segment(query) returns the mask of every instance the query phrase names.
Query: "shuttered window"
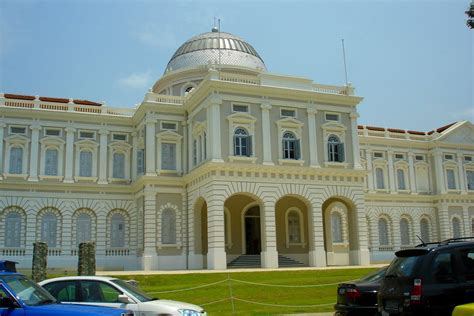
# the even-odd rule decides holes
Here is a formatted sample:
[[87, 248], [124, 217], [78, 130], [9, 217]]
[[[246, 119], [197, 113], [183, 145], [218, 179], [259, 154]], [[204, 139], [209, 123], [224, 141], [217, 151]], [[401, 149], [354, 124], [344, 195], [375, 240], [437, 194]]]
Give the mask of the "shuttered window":
[[252, 138], [245, 129], [241, 128], [237, 128], [234, 133], [234, 155], [237, 156], [245, 156], [250, 157], [252, 154]]
[[377, 168], [375, 169], [376, 175], [376, 183], [377, 189], [383, 189], [385, 188], [384, 179], [384, 173], [382, 168]]
[[22, 173], [23, 161], [23, 148], [19, 147], [13, 147], [11, 148], [10, 149], [9, 170], [10, 175], [11, 174], [20, 174]]
[[343, 242], [342, 225], [342, 219], [341, 215], [337, 212], [333, 212], [332, 211], [331, 218], [332, 238], [334, 243], [339, 243]]
[[111, 218], [110, 229], [111, 233], [110, 237], [111, 239], [110, 241], [111, 247], [119, 248], [123, 248], [125, 245], [125, 222], [124, 218], [121, 214], [115, 213]]
[[342, 162], [345, 160], [344, 153], [344, 145], [337, 136], [333, 135], [331, 135], [328, 139], [328, 160], [331, 162]]
[[410, 245], [410, 236], [409, 221], [405, 218], [404, 218], [400, 220], [400, 225], [401, 243], [403, 245]]
[[92, 223], [90, 215], [89, 215], [85, 213], [82, 213], [76, 217], [76, 242], [78, 246], [81, 242], [91, 241], [91, 229]]
[[297, 137], [292, 133], [290, 132], [285, 132], [283, 135], [282, 143], [283, 153], [283, 158], [286, 159], [292, 159], [299, 160], [301, 155], [300, 154], [300, 140], [295, 138]]
[[162, 143], [161, 145], [161, 149], [162, 169], [165, 170], [176, 170], [176, 144], [174, 143]]
[[22, 233], [21, 228], [22, 216], [17, 212], [11, 212], [6, 215], [5, 222], [5, 247], [13, 248], [21, 246], [21, 235]]
[[420, 220], [420, 227], [421, 237], [424, 243], [429, 242], [430, 242], [430, 227], [429, 223], [427, 219], [424, 218]]
[[404, 190], [406, 189], [405, 180], [405, 174], [404, 170], [400, 169], [397, 169], [397, 175], [398, 189], [400, 190]]
[[162, 213], [161, 230], [161, 234], [162, 244], [176, 244], [176, 214], [174, 210], [172, 209], [165, 209]]
[[125, 154], [121, 153], [114, 153], [113, 156], [113, 178], [118, 178], [122, 179], [125, 178]]
[[379, 243], [381, 246], [385, 246], [389, 245], [389, 237], [388, 224], [386, 219], [382, 218], [380, 218], [378, 222], [379, 242]]
[[54, 213], [48, 212], [43, 215], [41, 225], [41, 241], [46, 242], [49, 248], [55, 248], [57, 245], [57, 217]]
[[454, 170], [452, 169], [448, 169], [446, 170], [447, 178], [448, 189], [453, 190], [457, 189], [456, 188], [455, 177]]
[[461, 224], [459, 218], [455, 217], [452, 220], [452, 226], [453, 238], [458, 238], [462, 237]]
[[92, 175], [92, 152], [88, 151], [82, 151], [80, 152], [79, 163], [79, 176], [84, 177], [91, 177]]
[[145, 150], [143, 149], [139, 149], [137, 152], [137, 174], [140, 175], [144, 174], [145, 168]]
[[292, 243], [301, 243], [301, 235], [300, 224], [301, 226], [299, 214], [295, 211], [291, 211], [288, 215], [288, 232], [289, 242]]
[[56, 176], [58, 175], [58, 150], [54, 149], [47, 149], [45, 152], [45, 162], [44, 169], [45, 167], [44, 173], [45, 175]]

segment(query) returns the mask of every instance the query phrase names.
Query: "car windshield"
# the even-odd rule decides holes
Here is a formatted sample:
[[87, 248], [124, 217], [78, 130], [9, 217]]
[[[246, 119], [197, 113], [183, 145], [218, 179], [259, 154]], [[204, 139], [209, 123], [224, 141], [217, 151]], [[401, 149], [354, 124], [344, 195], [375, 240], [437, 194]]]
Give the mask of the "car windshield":
[[362, 282], [373, 282], [378, 280], [384, 277], [386, 271], [388, 267], [385, 267], [381, 269], [376, 271], [375, 272], [364, 277], [359, 280]]
[[137, 299], [141, 302], [146, 302], [151, 301], [158, 298], [152, 298], [150, 297], [145, 293], [136, 287], [120, 279], [113, 279], [115, 280], [111, 280], [111, 281], [127, 291], [131, 294]]
[[412, 276], [416, 263], [419, 258], [418, 256], [414, 256], [410, 257], [398, 257], [394, 259], [388, 268], [385, 275], [387, 277], [394, 277], [392, 276], [401, 277], [407, 277]]
[[52, 296], [45, 290], [35, 283], [22, 275], [5, 275], [0, 277], [15, 293], [26, 305], [33, 306], [43, 305], [48, 304], [57, 303], [56, 299]]

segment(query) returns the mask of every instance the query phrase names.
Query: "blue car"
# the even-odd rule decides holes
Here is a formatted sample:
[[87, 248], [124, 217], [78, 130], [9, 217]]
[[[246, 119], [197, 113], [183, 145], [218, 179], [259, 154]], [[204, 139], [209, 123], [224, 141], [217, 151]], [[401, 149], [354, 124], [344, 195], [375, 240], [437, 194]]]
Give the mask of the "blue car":
[[134, 316], [133, 312], [122, 309], [82, 305], [62, 304], [58, 301], [45, 290], [22, 274], [16, 272], [15, 262], [0, 260], [0, 316], [74, 316], [78, 315], [101, 316]]

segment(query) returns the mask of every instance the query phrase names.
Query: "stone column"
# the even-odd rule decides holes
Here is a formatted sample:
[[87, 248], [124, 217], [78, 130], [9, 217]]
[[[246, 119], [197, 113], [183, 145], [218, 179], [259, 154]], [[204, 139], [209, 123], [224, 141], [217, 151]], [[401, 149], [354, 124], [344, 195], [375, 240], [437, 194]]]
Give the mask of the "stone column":
[[108, 161], [107, 150], [108, 137], [109, 131], [103, 129], [99, 131], [100, 136], [99, 161], [99, 177], [98, 184], [106, 184], [108, 183], [107, 176], [107, 165]]
[[41, 129], [41, 126], [37, 125], [33, 125], [29, 127], [32, 131], [31, 141], [30, 154], [30, 165], [29, 176], [28, 181], [32, 181], [37, 182], [38, 180], [38, 164], [40, 160], [45, 158], [39, 156], [39, 133]]
[[410, 188], [411, 194], [418, 194], [417, 191], [415, 179], [415, 173], [414, 158], [415, 154], [413, 152], [409, 152], [408, 155], [409, 170]]
[[398, 216], [393, 216], [392, 218], [391, 216], [392, 223], [391, 227], [392, 235], [393, 241], [392, 239], [392, 244], [394, 248], [394, 250], [396, 250], [400, 249], [401, 243], [400, 223], [400, 217]]
[[375, 193], [374, 184], [374, 176], [372, 162], [372, 150], [367, 148], [366, 151], [367, 170], [368, 174], [367, 177], [368, 185], [368, 189], [369, 193]]
[[208, 221], [207, 225], [208, 229], [208, 242], [207, 265], [208, 269], [213, 270], [222, 270], [227, 268], [226, 254], [225, 249], [224, 210], [224, 201], [218, 196], [211, 196], [208, 202]]
[[380, 243], [379, 245], [378, 222], [378, 218], [377, 218], [373, 216], [372, 217], [369, 224], [370, 226], [370, 233], [371, 231], [370, 238], [370, 244], [373, 252], [377, 252], [379, 251]]
[[156, 151], [155, 147], [156, 137], [155, 127], [157, 120], [153, 118], [146, 118], [145, 122], [146, 126], [145, 146], [146, 172], [145, 171], [146, 176], [156, 176]]
[[213, 162], [223, 162], [221, 150], [221, 137], [220, 107], [222, 103], [222, 99], [217, 96], [213, 96], [210, 100], [207, 108], [208, 114], [208, 122], [207, 122], [210, 147], [211, 148], [210, 157]]
[[465, 205], [463, 207], [463, 218], [464, 228], [464, 232], [463, 236], [473, 236], [474, 234], [474, 232], [471, 231], [471, 222], [469, 216], [469, 212], [468, 207], [469, 206]]
[[187, 125], [186, 121], [182, 121], [183, 135], [183, 143], [181, 144], [182, 152], [182, 156], [178, 158], [181, 160], [182, 172], [184, 174], [188, 173], [189, 167], [187, 163], [186, 163], [188, 155], [188, 151], [192, 149], [188, 146], [188, 136]]
[[260, 217], [263, 221], [262, 225], [263, 229], [262, 251], [261, 254], [262, 264], [262, 268], [278, 268], [278, 257], [276, 237], [275, 207], [275, 202], [267, 198], [263, 202], [263, 208], [261, 211], [261, 215]]
[[464, 171], [463, 164], [463, 158], [461, 153], [459, 152], [458, 151], [457, 156], [458, 162], [457, 162], [459, 178], [459, 187], [461, 194], [467, 194], [467, 191], [465, 177], [466, 176]]
[[[66, 133], [66, 144], [65, 167], [65, 172], [64, 183], [73, 183], [74, 181], [73, 177], [74, 161], [74, 133], [77, 130], [71, 127], [68, 127], [65, 129]], [[76, 161], [76, 163], [81, 163], [78, 161]]]
[[439, 240], [443, 240], [447, 239], [451, 237], [450, 228], [451, 224], [449, 220], [448, 207], [448, 205], [444, 204], [439, 204], [438, 207], [438, 219], [439, 223], [438, 228], [439, 226]]
[[310, 228], [310, 240], [309, 263], [310, 267], [326, 267], [326, 253], [324, 245], [324, 237], [323, 214], [322, 205], [318, 201], [314, 201], [311, 205]]
[[434, 158], [435, 166], [435, 175], [438, 193], [442, 194], [446, 194], [447, 193], [444, 175], [444, 170], [442, 160], [442, 153], [437, 150], [432, 153]]
[[[187, 138], [188, 142], [188, 157], [187, 172], [190, 172], [193, 168], [194, 164], [193, 157], [194, 150], [193, 137], [193, 124], [191, 119], [187, 120], [188, 126], [187, 130], [188, 136]], [[208, 149], [210, 145], [210, 144], [209, 140], [208, 143]]]
[[307, 109], [308, 121], [309, 142], [310, 160], [310, 167], [316, 168], [320, 167], [318, 160], [317, 138], [316, 115], [317, 111], [314, 104], [310, 104]]
[[154, 270], [158, 269], [156, 246], [157, 241], [156, 240], [157, 213], [156, 208], [156, 192], [152, 191], [148, 189], [145, 189], [144, 198], [144, 214], [143, 233], [144, 237], [143, 254], [143, 270], [147, 271]]
[[4, 145], [3, 147], [4, 140], [3, 142], [4, 136], [4, 129], [6, 126], [6, 124], [2, 122], [0, 122], [0, 180], [3, 180], [3, 173], [7, 171], [4, 171], [4, 159], [3, 161], [4, 155]]
[[138, 145], [138, 136], [137, 132], [132, 132], [132, 162], [131, 166], [132, 170], [131, 169], [132, 181], [137, 179], [137, 165]]
[[266, 100], [261, 103], [262, 119], [262, 130], [263, 152], [263, 165], [274, 165], [272, 158], [271, 139], [270, 111], [272, 107], [271, 103]]
[[351, 125], [352, 143], [353, 153], [354, 169], [362, 169], [362, 166], [360, 162], [359, 137], [358, 139], [358, 136], [357, 119], [359, 116], [357, 112], [352, 112], [350, 115], [351, 121]]
[[358, 249], [354, 250], [350, 250], [350, 260], [351, 264], [362, 265], [370, 265], [370, 253], [368, 247], [368, 231], [366, 218], [365, 213], [365, 204], [357, 204], [356, 207], [357, 234], [358, 238]]
[[388, 166], [389, 180], [389, 189], [391, 194], [395, 194], [397, 193], [396, 189], [395, 178], [395, 174], [393, 156], [394, 152], [391, 150], [387, 151]]

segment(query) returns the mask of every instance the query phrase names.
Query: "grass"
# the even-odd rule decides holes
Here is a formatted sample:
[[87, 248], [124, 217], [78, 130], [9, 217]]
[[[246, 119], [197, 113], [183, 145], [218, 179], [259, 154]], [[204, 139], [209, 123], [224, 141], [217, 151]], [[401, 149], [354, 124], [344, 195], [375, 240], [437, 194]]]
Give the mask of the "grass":
[[[365, 268], [361, 269], [309, 270], [303, 270], [268, 272], [248, 272], [196, 274], [130, 275], [118, 276], [123, 279], [132, 279], [138, 281], [140, 288], [154, 297], [188, 302], [203, 306], [210, 315], [266, 315], [321, 312], [329, 312], [333, 310], [333, 305], [336, 301], [336, 295], [337, 283], [345, 281], [357, 279], [376, 270], [376, 268]], [[291, 305], [295, 307], [259, 305], [241, 301], [245, 300], [272, 305]], [[234, 280], [273, 285], [283, 285], [287, 287], [271, 286], [265, 286], [238, 282]], [[198, 288], [192, 290], [178, 291], [184, 289], [197, 287], [221, 281], [225, 281], [214, 285]], [[324, 285], [316, 287], [300, 287], [304, 285]], [[175, 291], [177, 292], [162, 293], [168, 291]], [[236, 299], [230, 300], [231, 295]]]

